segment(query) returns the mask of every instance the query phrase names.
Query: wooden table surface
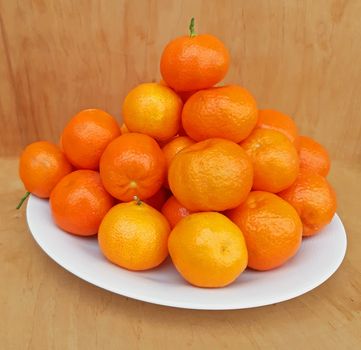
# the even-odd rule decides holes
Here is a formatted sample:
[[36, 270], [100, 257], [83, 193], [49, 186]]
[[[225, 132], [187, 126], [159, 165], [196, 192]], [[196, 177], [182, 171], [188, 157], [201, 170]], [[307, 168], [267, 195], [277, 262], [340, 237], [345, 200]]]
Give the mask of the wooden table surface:
[[252, 309], [229, 311], [200, 311], [170, 308], [137, 301], [100, 289], [76, 277], [59, 266], [44, 253], [32, 238], [26, 225], [25, 208], [17, 211], [15, 207], [24, 190], [17, 177], [17, 160], [13, 158], [0, 159], [0, 196], [1, 200], [0, 249], [0, 335], [1, 349], [62, 349], [181, 349], [361, 349], [361, 225], [359, 200], [361, 196], [361, 169], [346, 163], [334, 162], [330, 178], [336, 189], [339, 201], [339, 213], [347, 231], [348, 243], [346, 258], [337, 272], [326, 282], [311, 292], [292, 300], [269, 306]]

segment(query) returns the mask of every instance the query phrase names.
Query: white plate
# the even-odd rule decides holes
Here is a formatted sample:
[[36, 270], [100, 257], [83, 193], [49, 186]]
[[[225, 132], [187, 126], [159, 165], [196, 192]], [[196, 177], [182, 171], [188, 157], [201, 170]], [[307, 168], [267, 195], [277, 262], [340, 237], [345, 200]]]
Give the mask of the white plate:
[[194, 287], [186, 283], [177, 272], [169, 259], [157, 269], [145, 272], [132, 272], [118, 267], [108, 262], [102, 255], [98, 247], [96, 238], [86, 238], [78, 237], [68, 234], [56, 227], [52, 220], [48, 202], [31, 195], [27, 207], [27, 219], [30, 230], [33, 236], [42, 249], [57, 263], [75, 275], [97, 286], [121, 295], [144, 301], [162, 305], [184, 308], [217, 310], [251, 308], [281, 302], [302, 295], [318, 286], [328, 279], [339, 267], [344, 257], [346, 249], [346, 234], [340, 218], [336, 214], [331, 223], [318, 235], [305, 239], [300, 250], [296, 256], [280, 268], [265, 272], [259, 272], [247, 270], [232, 284], [226, 288], [212, 289], [205, 289]]

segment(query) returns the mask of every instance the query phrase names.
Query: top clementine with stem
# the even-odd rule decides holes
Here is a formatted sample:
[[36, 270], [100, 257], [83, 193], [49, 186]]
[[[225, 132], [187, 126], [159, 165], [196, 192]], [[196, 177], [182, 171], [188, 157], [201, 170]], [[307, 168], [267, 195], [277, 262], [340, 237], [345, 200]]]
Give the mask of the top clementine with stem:
[[162, 54], [160, 68], [162, 76], [167, 85], [177, 91], [191, 91], [203, 89], [211, 87], [221, 81], [227, 73], [229, 67], [230, 57], [228, 50], [220, 39], [210, 34], [195, 35], [195, 31], [194, 18], [192, 18], [189, 27], [190, 35], [186, 36], [182, 36], [170, 41], [165, 48]]

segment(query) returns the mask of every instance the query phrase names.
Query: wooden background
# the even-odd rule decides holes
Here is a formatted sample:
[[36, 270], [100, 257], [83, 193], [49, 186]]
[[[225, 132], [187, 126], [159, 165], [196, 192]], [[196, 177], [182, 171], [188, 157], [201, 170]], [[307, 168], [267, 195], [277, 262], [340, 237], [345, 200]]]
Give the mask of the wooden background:
[[231, 50], [232, 62], [226, 81], [243, 85], [254, 94], [261, 108], [274, 108], [288, 113], [295, 118], [303, 133], [314, 136], [326, 145], [334, 158], [361, 161], [361, 1], [331, 0], [304, 1], [288, 0], [221, 1], [139, 0], [130, 1], [112, 0], [95, 1], [87, 0], [38, 0], [30, 1], [0, 0], [0, 117], [1, 122], [0, 155], [15, 155], [27, 144], [38, 139], [57, 140], [66, 121], [80, 109], [94, 107], [102, 108], [119, 118], [122, 100], [129, 89], [138, 83], [159, 80], [159, 59], [164, 45], [176, 35], [186, 34], [190, 17], [195, 15], [197, 31], [217, 34]]
[[[361, 229], [359, 201], [361, 194], [361, 0], [251, 0], [185, 0], [101, 0], [0, 0], [0, 301], [0, 349], [34, 349], [178, 349], [182, 348], [205, 349], [361, 349]], [[255, 96], [261, 108], [275, 108], [290, 114], [296, 119], [302, 133], [314, 136], [329, 148], [333, 163], [330, 179], [338, 194], [339, 212], [348, 233], [348, 249], [346, 259], [335, 275], [320, 287], [301, 297], [287, 302], [256, 309], [218, 312], [173, 309], [135, 301], [97, 288], [75, 277], [60, 267], [44, 254], [28, 233], [24, 212], [13, 209], [25, 190], [17, 177], [17, 155], [25, 145], [38, 139], [57, 140], [66, 121], [79, 110], [92, 107], [102, 108], [120, 118], [120, 107], [127, 90], [141, 82], [159, 80], [159, 59], [163, 46], [174, 36], [186, 33], [191, 16], [196, 18], [196, 31], [217, 34], [230, 48], [233, 63], [225, 81], [246, 86]]]

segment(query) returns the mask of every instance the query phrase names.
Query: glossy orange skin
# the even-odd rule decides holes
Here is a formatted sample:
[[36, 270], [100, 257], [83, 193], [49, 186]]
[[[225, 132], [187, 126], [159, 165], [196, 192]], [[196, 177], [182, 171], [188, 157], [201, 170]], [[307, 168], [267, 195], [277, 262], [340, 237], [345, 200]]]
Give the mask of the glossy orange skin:
[[[166, 160], [167, 170], [169, 167], [171, 162], [176, 154], [178, 154], [180, 151], [189, 146], [195, 144], [195, 141], [190, 138], [186, 136], [180, 136], [175, 138], [166, 144], [162, 149], [163, 152]], [[165, 182], [165, 186], [169, 189], [168, 179], [166, 178]]]
[[162, 148], [167, 144], [172, 141], [178, 137], [180, 136], [178, 134], [174, 136], [167, 140], [163, 141], [156, 140], [159, 146]]
[[290, 141], [294, 143], [295, 147], [298, 148], [299, 141], [298, 140], [299, 135], [297, 126], [293, 119], [289, 116], [281, 112], [275, 110], [271, 110], [259, 110], [258, 118], [257, 127], [261, 128], [270, 129], [278, 131], [282, 133], [289, 138]]
[[183, 104], [179, 96], [171, 88], [155, 83], [145, 83], [139, 85], [130, 91], [123, 102], [122, 109], [122, 114], [125, 123], [129, 131], [142, 133], [150, 136], [154, 138], [158, 141], [165, 141], [176, 135], [179, 129], [181, 121], [181, 112]]
[[230, 56], [228, 50], [220, 40], [212, 35], [205, 34], [203, 35], [197, 35], [193, 37], [187, 36], [179, 37], [169, 42], [164, 49], [161, 57], [160, 68], [162, 76], [167, 85], [177, 91], [193, 91], [208, 88], [220, 82], [225, 76], [228, 70], [230, 61]]
[[206, 212], [192, 214], [186, 217], [179, 222], [171, 232], [168, 242], [169, 253], [175, 266], [184, 279], [193, 285], [200, 287], [212, 288], [223, 287], [233, 282], [245, 269], [247, 265], [247, 247], [241, 230], [230, 220], [222, 214], [214, 212]]
[[179, 221], [185, 217], [191, 214], [192, 212], [179, 203], [177, 199], [173, 196], [171, 196], [165, 203], [162, 208], [161, 211], [163, 214], [167, 219], [172, 229], [173, 228], [174, 228]]
[[156, 267], [163, 262], [168, 255], [168, 249], [167, 244], [170, 231], [169, 225], [165, 217], [157, 210], [143, 202], [138, 205], [134, 200], [130, 202], [118, 204], [111, 209], [104, 218], [100, 226], [98, 236], [99, 247], [104, 255], [113, 263], [124, 268], [135, 271], [146, 270]]
[[241, 145], [252, 160], [254, 171], [254, 176], [253, 189], [275, 193], [287, 188], [294, 182], [298, 174], [299, 168], [299, 161], [297, 151], [294, 145], [284, 134], [274, 130], [257, 128], [252, 133]]
[[251, 132], [256, 125], [258, 116], [258, 112], [256, 102], [250, 93], [245, 89], [236, 85], [230, 85], [228, 86], [211, 88], [206, 90], [198, 91], [189, 98], [185, 104], [182, 113], [182, 121], [183, 127], [188, 135], [194, 140], [199, 141], [211, 138], [218, 137], [228, 139], [237, 143], [245, 139]]
[[80, 112], [69, 121], [64, 130], [62, 136], [62, 143], [65, 154], [71, 163], [78, 169], [85, 169], [98, 170], [100, 157], [107, 146], [111, 141], [120, 135], [120, 129], [116, 119], [104, 111], [97, 109], [88, 109]]
[[169, 167], [171, 162], [176, 154], [177, 154], [183, 149], [196, 143], [196, 142], [189, 137], [185, 136], [180, 136], [175, 138], [165, 145], [162, 149], [163, 152], [166, 160], [167, 167]]
[[160, 211], [162, 208], [164, 204], [170, 196], [170, 191], [167, 189], [163, 187], [161, 187], [154, 195], [149, 198], [143, 201], [157, 210]]
[[91, 170], [77, 170], [67, 175], [59, 182], [51, 193], [50, 200], [51, 213], [56, 224], [62, 229], [70, 233], [81, 236], [88, 236], [95, 235], [98, 231], [99, 226], [101, 221], [105, 215], [115, 203], [115, 201], [102, 185], [99, 173]]
[[299, 214], [303, 224], [303, 236], [311, 236], [316, 234], [331, 221], [336, 211], [337, 205], [336, 195], [334, 190], [325, 177], [312, 171], [302, 170], [294, 183], [288, 188], [278, 194], [281, 197], [287, 201], [296, 209]]
[[301, 245], [302, 237], [302, 223], [299, 216], [294, 208], [288, 203], [276, 195], [268, 192], [256, 191], [250, 193], [245, 202], [238, 207], [227, 212], [227, 215], [242, 231], [246, 241], [249, 256], [248, 261], [248, 266], [253, 269], [260, 270], [269, 270], [278, 267], [282, 265], [296, 254]]
[[192, 211], [220, 211], [236, 207], [246, 198], [252, 186], [253, 174], [252, 164], [249, 158], [240, 146], [228, 140], [215, 138], [206, 140], [187, 147], [177, 154], [172, 161], [168, 171], [168, 179], [171, 191], [180, 203]]
[[164, 181], [166, 174], [166, 164], [164, 154], [155, 140], [149, 136], [137, 133], [127, 133], [112, 141], [105, 150], [100, 161], [100, 175], [103, 183], [108, 192], [116, 198], [122, 201], [130, 201], [137, 195], [142, 201], [151, 197], [160, 189]]
[[331, 164], [329, 155], [326, 149], [322, 145], [311, 138], [306, 136], [299, 136], [299, 148], [300, 168], [303, 169], [312, 171], [326, 177], [329, 173]]
[[47, 141], [38, 141], [27, 146], [21, 154], [19, 164], [19, 175], [27, 191], [41, 198], [48, 198], [55, 185], [66, 175], [72, 171], [72, 166], [61, 151], [59, 147]]

